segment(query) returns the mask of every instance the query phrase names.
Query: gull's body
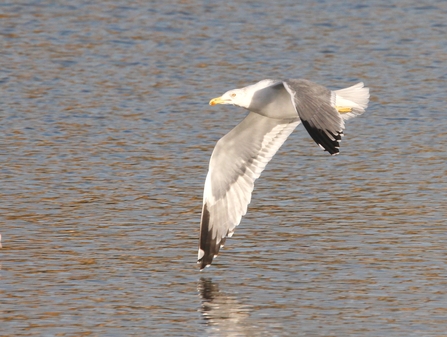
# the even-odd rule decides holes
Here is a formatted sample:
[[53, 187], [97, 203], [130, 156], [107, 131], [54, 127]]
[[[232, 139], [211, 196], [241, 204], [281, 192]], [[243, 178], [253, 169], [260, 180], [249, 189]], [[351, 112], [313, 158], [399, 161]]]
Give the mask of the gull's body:
[[250, 202], [255, 180], [259, 177], [264, 168], [294, 129], [301, 122], [317, 144], [331, 154], [337, 154], [344, 128], [344, 121], [361, 114], [365, 111], [369, 98], [369, 90], [361, 83], [345, 89], [333, 91], [310, 81], [300, 79], [283, 81], [271, 80], [264, 80], [245, 88], [230, 90], [220, 97], [210, 101], [210, 105], [221, 104], [234, 104], [250, 111], [243, 121], [218, 141], [210, 159], [209, 170], [205, 183], [201, 222], [198, 261], [201, 269], [210, 265], [224, 243], [227, 236], [231, 237], [242, 216], [246, 214], [247, 207]]

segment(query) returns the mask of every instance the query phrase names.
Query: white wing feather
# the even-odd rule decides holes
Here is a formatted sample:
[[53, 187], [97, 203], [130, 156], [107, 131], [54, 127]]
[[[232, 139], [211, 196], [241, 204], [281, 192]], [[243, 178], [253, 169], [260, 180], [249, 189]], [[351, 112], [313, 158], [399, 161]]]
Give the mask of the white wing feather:
[[246, 214], [248, 205], [250, 203], [255, 181], [260, 175], [268, 163], [288, 137], [300, 122], [298, 119], [272, 119], [251, 112], [244, 120], [218, 142], [211, 157], [209, 170], [205, 182], [201, 231], [201, 236], [198, 259], [202, 261], [203, 267], [209, 265], [227, 236], [231, 236], [236, 226], [240, 223], [242, 216]]

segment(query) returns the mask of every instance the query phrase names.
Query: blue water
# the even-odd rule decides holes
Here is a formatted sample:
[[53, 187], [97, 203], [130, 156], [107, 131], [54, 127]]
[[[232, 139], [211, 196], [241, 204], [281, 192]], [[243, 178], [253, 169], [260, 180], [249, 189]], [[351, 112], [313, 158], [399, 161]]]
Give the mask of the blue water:
[[[447, 123], [445, 103], [445, 85], [447, 78], [446, 1], [375, 1], [359, 4], [331, 1], [303, 2], [201, 2], [197, 1], [133, 2], [108, 1], [95, 4], [76, 0], [62, 4], [44, 1], [0, 3], [0, 232], [2, 236], [0, 283], [0, 334], [6, 336], [442, 336], [447, 330], [447, 302], [446, 165]], [[215, 142], [245, 117], [246, 111], [232, 106], [208, 107], [208, 101], [230, 89], [248, 85], [265, 78], [307, 78], [335, 90], [363, 81], [371, 89], [371, 101], [366, 114], [348, 122], [339, 157], [330, 157], [318, 148], [301, 125], [289, 138], [257, 182], [249, 211], [211, 268], [199, 272], [196, 265], [198, 234], [204, 179]]]

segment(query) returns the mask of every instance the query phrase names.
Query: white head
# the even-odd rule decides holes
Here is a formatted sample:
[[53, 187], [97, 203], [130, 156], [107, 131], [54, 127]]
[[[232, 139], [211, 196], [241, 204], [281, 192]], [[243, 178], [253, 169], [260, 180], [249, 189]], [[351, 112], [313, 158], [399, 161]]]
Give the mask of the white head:
[[251, 104], [254, 95], [257, 91], [265, 88], [278, 82], [276, 81], [270, 80], [266, 79], [268, 80], [263, 80], [257, 83], [243, 88], [230, 90], [225, 93], [220, 97], [214, 98], [208, 103], [213, 106], [217, 104], [232, 104], [243, 108], [248, 109]]

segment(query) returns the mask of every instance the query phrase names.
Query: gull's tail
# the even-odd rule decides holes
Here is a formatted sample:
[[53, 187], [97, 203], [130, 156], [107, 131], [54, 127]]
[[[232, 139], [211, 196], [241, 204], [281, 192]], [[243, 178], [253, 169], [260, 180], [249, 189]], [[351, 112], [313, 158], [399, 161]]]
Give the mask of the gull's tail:
[[363, 81], [353, 86], [343, 89], [337, 90], [332, 92], [332, 103], [336, 108], [339, 112], [344, 121], [357, 116], [363, 114], [368, 104], [370, 95], [369, 94], [369, 88], [365, 87]]

